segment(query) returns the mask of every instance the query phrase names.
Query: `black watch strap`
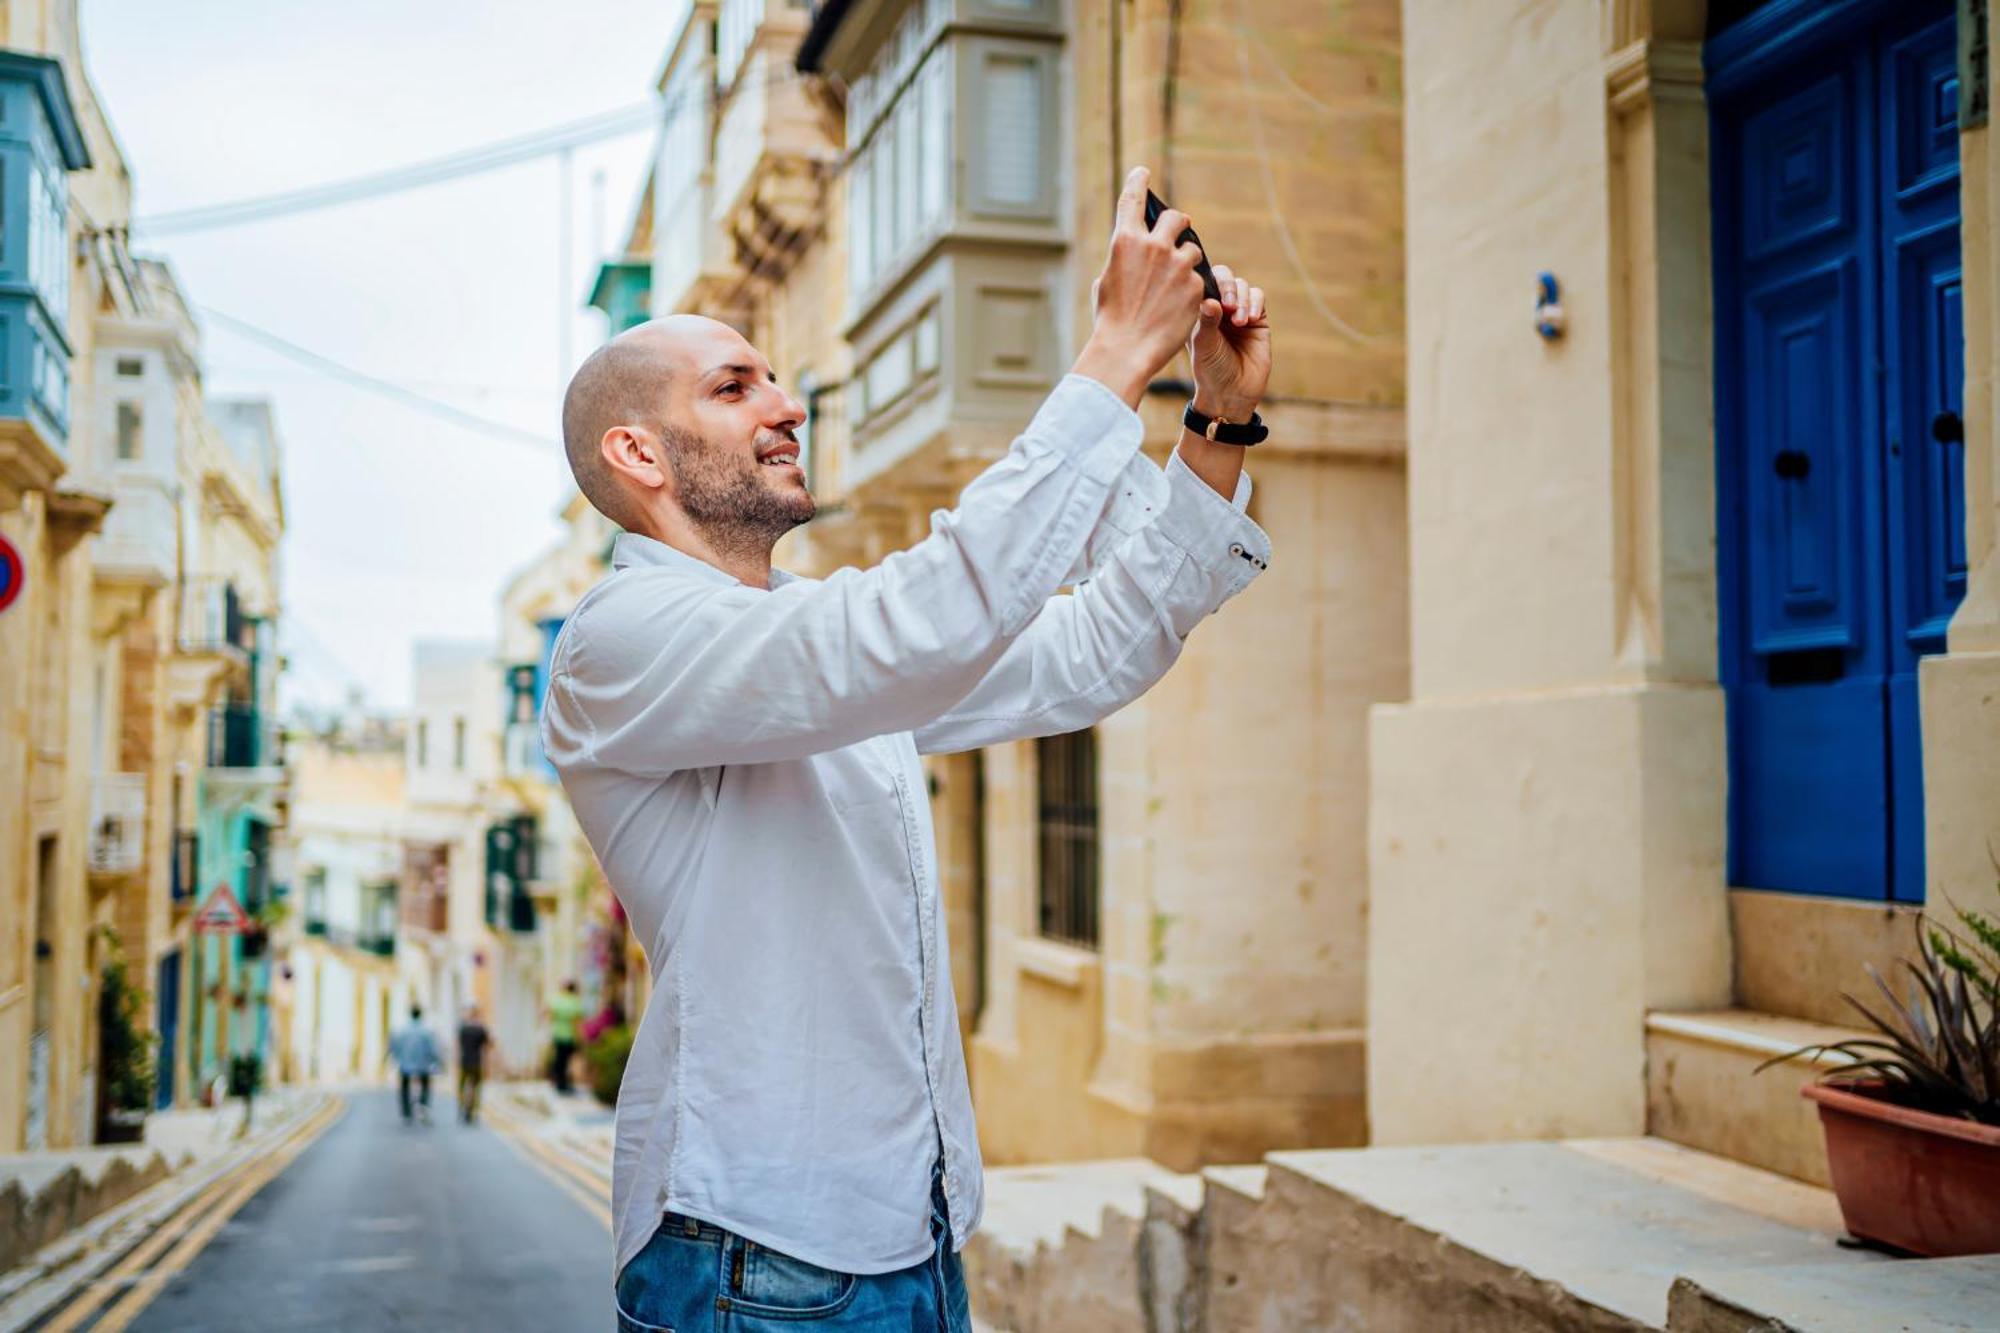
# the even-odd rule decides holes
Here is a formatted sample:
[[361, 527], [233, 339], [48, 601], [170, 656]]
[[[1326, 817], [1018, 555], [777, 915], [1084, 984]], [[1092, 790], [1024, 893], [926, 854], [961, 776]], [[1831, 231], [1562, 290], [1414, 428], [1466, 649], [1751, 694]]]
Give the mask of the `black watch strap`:
[[1200, 414], [1191, 403], [1184, 413], [1183, 424], [1188, 430], [1213, 442], [1239, 446], [1253, 446], [1265, 440], [1269, 431], [1255, 410], [1247, 423], [1231, 423]]

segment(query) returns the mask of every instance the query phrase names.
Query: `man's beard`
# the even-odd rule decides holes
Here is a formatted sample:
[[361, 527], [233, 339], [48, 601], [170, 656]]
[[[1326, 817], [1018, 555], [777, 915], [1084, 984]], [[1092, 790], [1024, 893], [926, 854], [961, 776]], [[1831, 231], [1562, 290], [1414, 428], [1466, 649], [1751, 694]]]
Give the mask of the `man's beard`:
[[[667, 427], [660, 432], [675, 476], [679, 506], [693, 525], [719, 553], [766, 558], [779, 537], [815, 517], [816, 504], [808, 492], [782, 493], [773, 490], [754, 470], [767, 466], [729, 450], [709, 445], [698, 437]], [[792, 437], [773, 432], [770, 440], [760, 437], [757, 450]]]

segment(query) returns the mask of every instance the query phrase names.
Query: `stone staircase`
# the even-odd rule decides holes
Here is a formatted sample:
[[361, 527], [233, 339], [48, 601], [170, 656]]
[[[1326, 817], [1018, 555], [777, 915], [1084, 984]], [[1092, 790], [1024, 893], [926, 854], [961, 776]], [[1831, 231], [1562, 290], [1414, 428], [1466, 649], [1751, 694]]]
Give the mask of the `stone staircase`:
[[1798, 1061], [1755, 1073], [1762, 1062], [1808, 1045], [1818, 1045], [1862, 1034], [1852, 1029], [1738, 1008], [1707, 1011], [1650, 1014], [1647, 1021], [1648, 1131], [1653, 1135], [1817, 1185], [1830, 1184], [1822, 1134], [1814, 1105], [1800, 1095], [1800, 1088], [1822, 1070], [1845, 1062], [1838, 1056], [1820, 1056], [1816, 1064]]
[[993, 1170], [987, 1223], [964, 1252], [975, 1312], [987, 1327], [1021, 1333], [1231, 1333], [1235, 1330], [1679, 1330], [1686, 1333], [1762, 1330], [1993, 1329], [2000, 1304], [2000, 1258], [1908, 1264], [1840, 1246], [1838, 1213], [1827, 1191], [1658, 1138], [1275, 1152], [1263, 1164], [1176, 1175], [1146, 1161], [1121, 1161]]

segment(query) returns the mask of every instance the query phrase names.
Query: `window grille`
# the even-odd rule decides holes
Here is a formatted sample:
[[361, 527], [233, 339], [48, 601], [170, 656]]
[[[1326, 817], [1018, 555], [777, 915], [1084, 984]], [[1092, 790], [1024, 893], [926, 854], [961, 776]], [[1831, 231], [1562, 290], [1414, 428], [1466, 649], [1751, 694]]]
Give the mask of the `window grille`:
[[1099, 944], [1099, 822], [1094, 732], [1086, 730], [1037, 741], [1040, 863], [1038, 902], [1039, 930], [1045, 937], [1092, 949]]

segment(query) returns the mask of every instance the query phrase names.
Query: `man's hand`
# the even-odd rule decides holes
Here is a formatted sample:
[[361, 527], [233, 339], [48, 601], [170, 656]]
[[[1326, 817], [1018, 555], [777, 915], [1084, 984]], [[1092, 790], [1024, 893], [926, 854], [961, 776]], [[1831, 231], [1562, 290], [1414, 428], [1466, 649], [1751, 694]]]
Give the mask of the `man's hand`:
[[[1188, 349], [1196, 386], [1194, 408], [1204, 415], [1236, 424], [1247, 423], [1264, 395], [1270, 374], [1270, 335], [1262, 289], [1250, 286], [1223, 265], [1212, 266], [1222, 300], [1204, 300]], [[1212, 442], [1189, 430], [1183, 430], [1178, 451], [1184, 463], [1225, 499], [1233, 498], [1241, 475], [1246, 449]]]
[[1092, 291], [1095, 322], [1091, 337], [1075, 365], [1074, 372], [1098, 379], [1136, 409], [1146, 385], [1176, 352], [1198, 318], [1204, 285], [1194, 269], [1201, 256], [1197, 246], [1175, 244], [1189, 220], [1185, 214], [1169, 207], [1148, 230], [1143, 219], [1150, 172], [1141, 166], [1129, 173], [1118, 202], [1109, 255]]
[[1246, 423], [1264, 396], [1271, 370], [1270, 337], [1263, 290], [1252, 286], [1219, 263], [1213, 268], [1222, 300], [1203, 300], [1198, 321], [1187, 345], [1196, 388], [1194, 406], [1199, 413], [1234, 423]]

